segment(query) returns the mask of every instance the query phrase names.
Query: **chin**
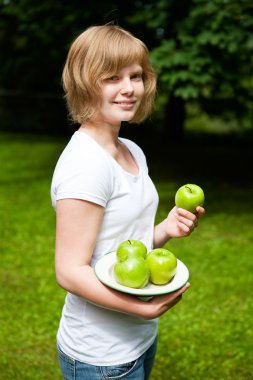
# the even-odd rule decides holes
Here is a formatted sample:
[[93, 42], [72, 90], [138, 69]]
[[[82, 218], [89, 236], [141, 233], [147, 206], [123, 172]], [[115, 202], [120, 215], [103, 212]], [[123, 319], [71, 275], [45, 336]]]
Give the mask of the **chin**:
[[129, 112], [129, 114], [124, 116], [122, 119], [122, 121], [131, 121], [135, 116], [136, 112], [131, 112], [131, 115]]

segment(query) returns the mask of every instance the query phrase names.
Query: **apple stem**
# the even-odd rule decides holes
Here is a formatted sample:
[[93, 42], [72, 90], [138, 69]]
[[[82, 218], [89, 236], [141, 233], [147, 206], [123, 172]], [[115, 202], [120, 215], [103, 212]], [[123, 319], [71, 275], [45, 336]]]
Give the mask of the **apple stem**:
[[129, 244], [132, 244], [130, 239], [129, 241], [128, 239]]
[[188, 186], [184, 186], [188, 189], [189, 189], [189, 190], [192, 194], [192, 191], [190, 187]]

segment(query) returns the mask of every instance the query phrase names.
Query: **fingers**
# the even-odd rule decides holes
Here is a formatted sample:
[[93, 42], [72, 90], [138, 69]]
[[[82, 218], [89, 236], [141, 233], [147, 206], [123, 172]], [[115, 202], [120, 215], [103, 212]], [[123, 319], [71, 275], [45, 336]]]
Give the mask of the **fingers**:
[[169, 301], [171, 302], [167, 305], [170, 306], [166, 308], [167, 310], [173, 307], [178, 303], [179, 303], [182, 298], [182, 295], [177, 296], [173, 301]]
[[191, 233], [197, 226], [198, 224], [198, 217], [194, 214], [186, 210], [179, 208], [177, 210], [177, 219], [179, 224], [179, 228], [187, 234]]
[[183, 286], [183, 287], [178, 290], [167, 295], [167, 299], [165, 303], [165, 307], [167, 310], [171, 308], [175, 305], [181, 300], [183, 295], [187, 290], [190, 286], [190, 285], [189, 281], [188, 283]]
[[187, 290], [190, 286], [190, 284], [188, 281], [186, 284], [177, 291], [175, 293], [180, 295], [187, 291]]
[[188, 219], [188, 220], [193, 222], [196, 221], [197, 217], [197, 215], [192, 213], [191, 212], [181, 208], [177, 208], [177, 212], [178, 216], [183, 218]]
[[199, 206], [196, 208], [197, 215], [199, 219], [200, 218], [203, 216], [204, 216], [205, 212], [205, 209], [203, 207]]
[[186, 285], [181, 288], [177, 291], [172, 293], [171, 294], [172, 299], [169, 299], [167, 303], [167, 305], [168, 309], [169, 309], [175, 305], [182, 299], [183, 293], [185, 293], [188, 288], [190, 287], [190, 283], [187, 283]]
[[148, 307], [152, 306], [152, 310], [150, 314], [148, 319], [152, 319], [160, 316], [173, 307], [179, 302], [182, 298], [183, 293], [190, 287], [190, 283], [188, 281], [185, 285], [176, 291], [165, 295], [160, 295], [156, 296], [152, 299], [148, 305]]
[[190, 284], [188, 281], [185, 285], [176, 291], [171, 293], [167, 295], [166, 295], [168, 299], [168, 300], [172, 302], [175, 299], [182, 298], [183, 293], [185, 293], [190, 286]]

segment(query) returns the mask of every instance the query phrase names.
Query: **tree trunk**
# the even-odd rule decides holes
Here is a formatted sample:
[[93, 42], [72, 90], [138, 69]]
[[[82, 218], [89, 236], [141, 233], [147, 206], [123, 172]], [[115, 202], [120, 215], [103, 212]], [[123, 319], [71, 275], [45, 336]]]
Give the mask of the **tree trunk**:
[[164, 141], [171, 140], [182, 140], [184, 136], [184, 123], [186, 115], [185, 108], [185, 104], [184, 100], [178, 97], [173, 96], [169, 98], [168, 102], [165, 107], [165, 116], [163, 130], [163, 135]]

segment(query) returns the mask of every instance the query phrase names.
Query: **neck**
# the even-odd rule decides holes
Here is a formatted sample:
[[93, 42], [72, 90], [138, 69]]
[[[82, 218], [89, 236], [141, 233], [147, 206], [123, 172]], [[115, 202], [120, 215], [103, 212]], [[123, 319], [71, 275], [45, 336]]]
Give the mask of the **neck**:
[[91, 136], [95, 140], [102, 146], [107, 149], [110, 149], [110, 147], [117, 147], [119, 143], [118, 138], [119, 137], [120, 125], [115, 125], [115, 126], [103, 124], [104, 125], [88, 122], [84, 124], [79, 128], [79, 131], [84, 132]]

